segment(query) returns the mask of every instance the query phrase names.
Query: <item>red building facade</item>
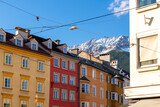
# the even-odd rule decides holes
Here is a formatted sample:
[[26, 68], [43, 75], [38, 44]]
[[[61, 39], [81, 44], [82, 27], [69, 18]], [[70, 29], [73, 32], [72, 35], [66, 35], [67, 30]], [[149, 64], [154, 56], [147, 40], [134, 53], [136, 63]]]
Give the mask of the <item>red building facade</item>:
[[51, 55], [53, 56], [51, 60], [50, 75], [50, 84], [51, 82], [50, 91], [50, 107], [77, 107], [79, 106], [79, 102], [78, 81], [78, 60], [71, 56], [66, 53], [57, 53], [52, 52]]

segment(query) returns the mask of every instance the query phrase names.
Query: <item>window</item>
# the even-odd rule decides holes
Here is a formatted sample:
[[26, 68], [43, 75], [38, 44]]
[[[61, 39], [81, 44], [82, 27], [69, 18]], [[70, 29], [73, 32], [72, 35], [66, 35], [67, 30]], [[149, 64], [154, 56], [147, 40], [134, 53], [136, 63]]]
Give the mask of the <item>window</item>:
[[53, 99], [59, 99], [59, 88], [54, 88], [53, 91]]
[[101, 71], [100, 76], [100, 81], [103, 82], [103, 73]]
[[[139, 40], [139, 58], [140, 66], [144, 66], [148, 65], [157, 64], [157, 60], [158, 56], [157, 54], [158, 48], [158, 37], [156, 36], [151, 36], [147, 37], [141, 38]], [[155, 51], [148, 50], [151, 49]], [[150, 45], [147, 44], [149, 43]]]
[[70, 91], [70, 101], [75, 101], [75, 91]]
[[70, 63], [70, 70], [74, 70], [75, 69], [74, 64], [75, 63]]
[[7, 53], [5, 55], [5, 64], [12, 65], [12, 55]]
[[122, 103], [121, 96], [120, 94], [119, 97], [119, 103]]
[[4, 87], [7, 88], [11, 88], [11, 77], [4, 77]]
[[95, 98], [96, 95], [96, 86], [94, 85], [92, 85], [92, 93]]
[[100, 88], [100, 98], [103, 99], [103, 88]]
[[31, 49], [36, 50], [37, 50], [37, 44], [32, 44], [32, 45]]
[[62, 68], [66, 68], [66, 61], [62, 61]]
[[97, 107], [97, 105], [94, 101], [92, 104], [92, 107]]
[[81, 92], [84, 93], [89, 93], [89, 84], [81, 84]]
[[107, 80], [109, 84], [111, 79], [110, 77], [111, 76], [107, 76]]
[[21, 46], [22, 46], [22, 40], [18, 39], [16, 41], [16, 45]]
[[63, 49], [64, 54], [65, 53], [67, 53], [67, 50], [65, 46]]
[[11, 99], [5, 98], [3, 100], [3, 107], [11, 107]]
[[37, 107], [43, 107], [43, 103], [41, 102], [37, 102]]
[[67, 100], [67, 90], [63, 89], [62, 88], [61, 99], [62, 100]]
[[59, 74], [58, 73], [54, 73], [54, 82], [59, 82]]
[[151, 4], [156, 3], [156, 0], [139, 0], [139, 7], [145, 6]]
[[110, 91], [107, 91], [107, 98], [110, 99]]
[[89, 102], [81, 102], [81, 107], [89, 107]]
[[96, 70], [94, 68], [92, 71], [92, 78], [95, 79], [96, 79]]
[[100, 107], [104, 107], [103, 104], [100, 104]]
[[70, 85], [75, 85], [75, 77], [70, 76]]
[[118, 86], [118, 79], [114, 78], [112, 78], [112, 84], [117, 84]]
[[22, 58], [22, 67], [24, 68], [28, 68], [28, 58]]
[[67, 84], [67, 76], [66, 75], [62, 75], [62, 82], [63, 84]]
[[117, 92], [111, 92], [111, 100], [118, 100]]
[[27, 107], [27, 101], [23, 101], [22, 99], [21, 103], [21, 107]]
[[4, 35], [1, 35], [0, 33], [0, 41], [4, 41]]
[[22, 80], [22, 90], [28, 90], [28, 80]]
[[43, 92], [43, 83], [42, 82], [38, 82], [38, 92]]
[[44, 71], [44, 62], [39, 61], [38, 64], [38, 71]]
[[86, 71], [86, 67], [82, 67], [82, 76], [86, 76], [87, 75]]
[[50, 41], [48, 44], [48, 48], [51, 48], [52, 47]]
[[120, 89], [121, 87], [121, 83], [120, 81], [118, 85], [119, 87]]
[[58, 67], [59, 65], [59, 60], [55, 58], [54, 59], [54, 66]]

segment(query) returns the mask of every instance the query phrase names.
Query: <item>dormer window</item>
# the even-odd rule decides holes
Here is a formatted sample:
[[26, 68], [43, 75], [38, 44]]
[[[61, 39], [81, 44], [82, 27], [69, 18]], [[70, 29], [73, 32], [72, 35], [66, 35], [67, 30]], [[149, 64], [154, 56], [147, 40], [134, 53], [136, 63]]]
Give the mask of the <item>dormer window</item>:
[[67, 50], [65, 46], [63, 49], [64, 54], [65, 53], [67, 53]]
[[18, 46], [22, 46], [22, 40], [18, 39], [16, 41], [16, 45]]
[[37, 50], [37, 44], [32, 44], [31, 48], [34, 50]]
[[151, 4], [156, 3], [156, 0], [138, 0], [139, 2], [139, 7], [145, 6]]
[[48, 43], [48, 48], [51, 48], [51, 43]]
[[0, 33], [0, 41], [4, 41], [4, 35], [1, 35]]

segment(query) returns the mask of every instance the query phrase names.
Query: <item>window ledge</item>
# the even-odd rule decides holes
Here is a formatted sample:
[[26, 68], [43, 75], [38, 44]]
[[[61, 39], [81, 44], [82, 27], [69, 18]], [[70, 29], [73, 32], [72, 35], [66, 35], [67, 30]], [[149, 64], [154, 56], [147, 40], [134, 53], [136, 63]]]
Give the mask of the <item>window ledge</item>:
[[160, 67], [156, 64], [153, 65], [143, 66], [137, 69], [138, 72], [142, 72], [151, 71], [158, 70], [159, 68]]
[[1, 87], [4, 89], [13, 90], [13, 88]]
[[43, 71], [37, 70], [37, 72], [45, 73], [45, 71]]
[[19, 91], [26, 92], [30, 92], [27, 90], [22, 90], [22, 89]]
[[4, 65], [10, 66], [13, 67], [13, 65], [7, 64], [4, 63]]
[[154, 3], [152, 4], [140, 7], [136, 9], [138, 13], [139, 13], [150, 10], [158, 8], [158, 3]]
[[43, 92], [35, 92], [38, 94], [46, 94]]
[[30, 70], [30, 68], [26, 68], [22, 67], [21, 68], [26, 70]]

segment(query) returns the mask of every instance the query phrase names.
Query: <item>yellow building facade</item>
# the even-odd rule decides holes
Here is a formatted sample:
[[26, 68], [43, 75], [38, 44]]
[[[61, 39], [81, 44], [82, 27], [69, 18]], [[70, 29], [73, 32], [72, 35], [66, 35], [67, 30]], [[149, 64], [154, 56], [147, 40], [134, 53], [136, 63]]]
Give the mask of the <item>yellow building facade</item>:
[[[46, 54], [42, 53], [41, 53], [37, 50], [35, 51], [28, 48], [24, 45], [20, 46], [16, 46], [19, 44], [17, 43], [15, 46], [13, 41], [13, 43], [9, 40], [7, 39], [12, 39], [11, 36], [15, 39], [12, 35], [6, 32], [4, 32], [1, 28], [0, 33], [0, 37], [6, 38], [4, 39], [0, 38], [0, 107], [49, 107], [49, 101], [50, 71], [50, 56]], [[15, 43], [17, 42], [21, 43], [22, 42], [16, 41]]]

